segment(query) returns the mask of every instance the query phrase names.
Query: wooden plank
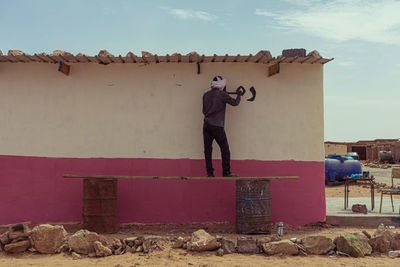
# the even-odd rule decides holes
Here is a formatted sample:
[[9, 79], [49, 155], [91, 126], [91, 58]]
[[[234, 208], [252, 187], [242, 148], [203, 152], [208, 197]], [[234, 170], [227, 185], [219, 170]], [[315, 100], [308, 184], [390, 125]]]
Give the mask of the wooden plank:
[[323, 62], [322, 59], [320, 63], [322, 64], [325, 64], [335, 59], [333, 58], [329, 59], [323, 59]]
[[216, 180], [299, 180], [299, 176], [277, 176], [255, 177], [181, 177], [169, 176], [165, 177], [155, 176], [126, 176], [104, 175], [90, 175], [68, 174], [64, 174], [63, 177], [66, 178], [78, 178], [101, 179], [135, 179], [158, 180], [207, 180], [211, 181]]

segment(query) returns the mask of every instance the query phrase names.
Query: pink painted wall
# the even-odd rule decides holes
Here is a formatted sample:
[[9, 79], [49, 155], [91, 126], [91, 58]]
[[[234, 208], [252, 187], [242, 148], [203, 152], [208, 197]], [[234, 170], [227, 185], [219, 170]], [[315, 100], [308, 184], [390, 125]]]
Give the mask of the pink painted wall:
[[[160, 159], [90, 158], [86, 159], [30, 157], [20, 156], [0, 156], [0, 225], [30, 220], [34, 223], [80, 221], [82, 217], [82, 179], [62, 179], [62, 174], [71, 173], [76, 174], [174, 176], [204, 176], [204, 160], [178, 159]], [[161, 223], [220, 222], [235, 222], [235, 183], [231, 181], [176, 181], [118, 180], [118, 222]], [[325, 220], [324, 167], [324, 162], [296, 161], [288, 160], [282, 161], [232, 160], [232, 170], [242, 176], [255, 176], [292, 175], [301, 176], [299, 181], [272, 181], [272, 221], [283, 221], [295, 226]], [[215, 161], [216, 175], [221, 172], [220, 161]]]

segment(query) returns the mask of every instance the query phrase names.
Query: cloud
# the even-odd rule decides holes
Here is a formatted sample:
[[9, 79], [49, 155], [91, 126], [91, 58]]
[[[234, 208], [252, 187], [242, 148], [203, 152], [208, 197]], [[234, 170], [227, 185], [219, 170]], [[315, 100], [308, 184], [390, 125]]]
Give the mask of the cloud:
[[254, 15], [265, 16], [272, 20], [274, 23], [287, 29], [294, 29], [299, 32], [304, 32], [316, 36], [340, 42], [352, 40], [361, 40], [370, 42], [400, 45], [400, 1], [390, 0], [335, 0], [326, 2], [309, 0], [285, 0], [285, 2], [294, 4], [297, 6], [285, 10], [285, 12], [275, 12], [259, 9], [254, 10]]
[[168, 13], [180, 19], [186, 20], [191, 19], [199, 19], [205, 21], [212, 21], [218, 18], [214, 15], [203, 11], [194, 10], [182, 9], [170, 9], [169, 8]]

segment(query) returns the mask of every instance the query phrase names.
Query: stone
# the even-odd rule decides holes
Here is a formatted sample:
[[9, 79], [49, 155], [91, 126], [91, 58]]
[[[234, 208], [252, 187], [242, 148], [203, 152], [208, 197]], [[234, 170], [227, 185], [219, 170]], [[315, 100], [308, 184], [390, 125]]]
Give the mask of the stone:
[[221, 240], [221, 247], [223, 251], [224, 254], [229, 254], [234, 253], [236, 252], [236, 248], [235, 243], [236, 242], [223, 238]]
[[53, 226], [48, 224], [40, 224], [42, 225], [35, 226], [32, 230], [30, 237], [31, 242], [33, 247], [40, 253], [47, 254], [53, 254], [61, 252], [62, 249], [66, 241], [67, 232], [62, 225]]
[[31, 244], [29, 240], [25, 240], [17, 242], [8, 244], [4, 246], [4, 251], [10, 253], [20, 253], [24, 252], [31, 247]]
[[157, 235], [141, 235], [143, 236], [139, 236], [138, 239], [143, 241], [148, 240], [161, 240], [162, 238], [161, 236]]
[[12, 224], [8, 226], [8, 229], [9, 233], [16, 232], [22, 232], [28, 235], [30, 234], [30, 230], [31, 222], [24, 222], [22, 223]]
[[224, 254], [224, 250], [221, 248], [220, 248], [216, 251], [216, 255], [219, 256], [223, 256]]
[[136, 250], [136, 252], [142, 252], [143, 250], [142, 246], [138, 246]]
[[130, 238], [125, 238], [125, 240], [124, 240], [126, 245], [132, 247], [136, 246], [135, 245], [135, 239], [136, 241], [137, 237], [128, 237]]
[[4, 246], [5, 245], [10, 243], [12, 241], [9, 238], [9, 233], [8, 231], [0, 235], [0, 244]]
[[121, 255], [122, 249], [122, 247], [120, 247], [116, 249], [114, 247], [114, 251], [113, 249], [112, 254], [117, 255]]
[[251, 237], [238, 237], [237, 240], [237, 249], [238, 253], [259, 253], [260, 251], [259, 246], [258, 248], [256, 240]]
[[391, 243], [392, 249], [393, 250], [400, 250], [400, 233], [396, 233], [395, 232], [394, 237]]
[[373, 237], [376, 237], [381, 235], [386, 229], [384, 225], [384, 224], [381, 223], [377, 228], [377, 229], [373, 235]]
[[153, 54], [147, 51], [141, 51], [142, 57], [149, 57], [153, 56]]
[[282, 51], [282, 56], [286, 58], [287, 57], [306, 57], [306, 50], [302, 48], [298, 49], [286, 49]]
[[272, 56], [269, 50], [261, 50], [254, 56], [259, 57], [257, 56], [262, 56], [268, 59], [271, 59], [272, 57]]
[[126, 253], [135, 253], [136, 251], [137, 250], [133, 247], [127, 246], [125, 250]]
[[322, 58], [318, 51], [316, 50], [314, 50], [310, 52], [307, 54], [307, 57]]
[[24, 55], [24, 52], [20, 50], [9, 50], [8, 52], [8, 56], [19, 56]]
[[[90, 253], [95, 253], [94, 242], [97, 241], [102, 241], [100, 236], [97, 233], [88, 231], [89, 230], [80, 230], [68, 238], [68, 244], [71, 249], [72, 250], [80, 254], [88, 255]], [[103, 245], [107, 245], [103, 242], [102, 243]]]
[[371, 254], [372, 250], [367, 238], [363, 235], [359, 234], [347, 234], [339, 236], [335, 240], [336, 250], [343, 253], [347, 254], [353, 257], [363, 257]]
[[106, 57], [108, 56], [113, 57], [113, 55], [109, 52], [106, 50], [100, 50], [98, 54], [99, 57]]
[[[400, 249], [397, 246], [400, 245], [399, 235], [396, 236], [394, 233], [389, 230], [383, 229], [385, 230], [379, 229], [374, 233], [373, 238], [369, 239], [369, 244], [371, 245], [372, 249], [374, 252], [387, 253], [392, 250]], [[399, 243], [398, 245], [396, 244]]]
[[327, 253], [331, 250], [334, 249], [335, 245], [333, 243], [332, 239], [328, 238], [324, 236], [308, 236], [306, 237], [301, 239], [301, 243], [305, 248], [305, 252], [309, 254], [311, 254], [322, 255]]
[[188, 52], [187, 56], [201, 56], [195, 51], [193, 51], [189, 53]]
[[147, 240], [145, 241], [144, 241], [142, 245], [143, 249], [144, 254], [145, 253], [149, 253], [152, 246], [152, 240]]
[[137, 238], [134, 242], [134, 247], [137, 247], [142, 245], [143, 241], [138, 239]]
[[13, 241], [20, 241], [28, 238], [28, 234], [27, 234], [22, 231], [14, 231], [9, 233], [9, 239]]
[[112, 255], [112, 250], [106, 247], [99, 241], [95, 241], [94, 244], [95, 252], [97, 257], [104, 257]]
[[265, 243], [267, 243], [275, 241], [279, 241], [282, 239], [277, 235], [269, 235], [271, 236], [261, 237], [263, 238], [258, 238], [256, 242], [258, 247], [261, 249], [262, 249], [262, 245]]
[[52, 54], [50, 55], [53, 56], [72, 56], [74, 55], [70, 53], [62, 50], [54, 50]]
[[263, 252], [268, 255], [275, 255], [279, 254], [284, 255], [297, 255], [299, 252], [297, 245], [289, 240], [283, 240], [279, 241], [275, 241], [267, 243], [264, 243], [262, 246]]
[[352, 211], [356, 213], [360, 213], [367, 214], [367, 208], [365, 204], [364, 205], [360, 204], [354, 204], [352, 207]]
[[182, 237], [178, 237], [176, 241], [173, 242], [172, 247], [173, 248], [182, 248], [184, 243], [184, 238]]
[[187, 249], [191, 251], [211, 251], [220, 248], [220, 244], [215, 237], [214, 237], [201, 228], [200, 230], [196, 231], [192, 234], [191, 240], [187, 243]]
[[71, 256], [72, 254], [72, 259], [74, 260], [81, 259], [81, 255], [75, 252], [72, 252]]

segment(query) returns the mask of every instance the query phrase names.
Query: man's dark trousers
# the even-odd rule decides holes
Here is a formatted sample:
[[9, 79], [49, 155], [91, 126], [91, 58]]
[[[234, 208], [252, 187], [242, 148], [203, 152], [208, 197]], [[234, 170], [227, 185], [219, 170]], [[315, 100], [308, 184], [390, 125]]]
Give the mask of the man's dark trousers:
[[221, 152], [222, 161], [223, 175], [230, 174], [230, 152], [228, 143], [226, 135], [223, 127], [215, 126], [211, 125], [204, 121], [203, 129], [204, 145], [204, 150], [206, 165], [207, 172], [208, 176], [212, 176], [214, 170], [212, 166], [212, 144], [214, 139], [215, 139], [220, 148]]

